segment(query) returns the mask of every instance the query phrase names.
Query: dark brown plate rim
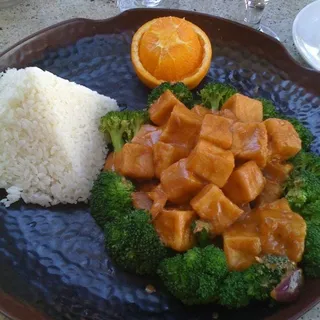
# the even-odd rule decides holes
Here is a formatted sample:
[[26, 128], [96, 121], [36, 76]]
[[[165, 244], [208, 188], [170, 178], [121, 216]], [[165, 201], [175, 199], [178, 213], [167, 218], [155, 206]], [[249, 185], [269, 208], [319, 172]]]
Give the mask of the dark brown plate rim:
[[[248, 32], [258, 34], [262, 41], [264, 40], [277, 47], [286, 63], [293, 69], [295, 73], [301, 74], [306, 78], [320, 79], [320, 72], [301, 65], [294, 59], [283, 44], [270, 36], [257, 31], [237, 22], [223, 18], [207, 14], [181, 10], [159, 9], [132, 9], [107, 19], [98, 20], [79, 18], [72, 19], [61, 22], [43, 29], [23, 39], [0, 53], [0, 71], [8, 66], [1, 65], [1, 60], [6, 62], [6, 57], [18, 52], [26, 45], [40, 37], [66, 26], [79, 23], [86, 23], [91, 25], [102, 24], [108, 22], [114, 22], [123, 19], [136, 12], [148, 14], [151, 10], [154, 12], [163, 13], [163, 15], [197, 15], [217, 20], [237, 26], [244, 29]], [[29, 319], [38, 320], [51, 320], [39, 311], [19, 301], [15, 298], [6, 294], [0, 288], [0, 312], [10, 318], [17, 320], [25, 320]], [[281, 310], [272, 316], [264, 320], [273, 320], [275, 316], [279, 319], [295, 320], [308, 311], [314, 306], [320, 302], [320, 297], [316, 298], [312, 301], [301, 297], [302, 302], [298, 304], [293, 304], [284, 310]], [[311, 92], [316, 87], [312, 86]], [[288, 318], [288, 314], [293, 315]], [[304, 81], [300, 84], [305, 84]]]
[[16, 51], [20, 46], [25, 44], [36, 38], [41, 35], [53, 30], [67, 25], [76, 23], [80, 22], [101, 23], [109, 22], [118, 20], [126, 17], [128, 14], [136, 12], [149, 12], [150, 10], [154, 11], [163, 12], [182, 13], [180, 14], [186, 13], [191, 14], [200, 15], [227, 22], [231, 24], [239, 26], [257, 34], [277, 44], [279, 48], [281, 47], [282, 52], [285, 56], [293, 64], [298, 67], [304, 72], [310, 72], [310, 75], [320, 75], [320, 72], [312, 68], [303, 66], [297, 61], [294, 58], [289, 52], [285, 46], [279, 41], [271, 36], [267, 34], [262, 33], [251, 28], [241, 23], [224, 18], [209, 14], [196, 12], [191, 12], [186, 10], [182, 10], [174, 9], [176, 10], [166, 9], [131, 9], [109, 18], [105, 19], [97, 19], [75, 18], [66, 20], [42, 29], [22, 39], [0, 53], [0, 58], [2, 58], [6, 55], [12, 53], [12, 51]]

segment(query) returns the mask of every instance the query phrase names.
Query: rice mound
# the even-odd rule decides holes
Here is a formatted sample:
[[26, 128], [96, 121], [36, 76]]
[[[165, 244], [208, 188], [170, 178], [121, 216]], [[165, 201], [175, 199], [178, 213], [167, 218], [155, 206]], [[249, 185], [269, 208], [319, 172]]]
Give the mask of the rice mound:
[[32, 67], [24, 69], [11, 69], [4, 73], [0, 74], [0, 188], [5, 188], [8, 194], [1, 202], [7, 206], [21, 198], [27, 203], [31, 203], [47, 206], [55, 205], [59, 203], [75, 203], [88, 200], [92, 186], [104, 163], [107, 152], [106, 141], [98, 129], [100, 117], [113, 110], [119, 110], [115, 100], [101, 95], [85, 87], [60, 78], [49, 72], [43, 71], [38, 68]]

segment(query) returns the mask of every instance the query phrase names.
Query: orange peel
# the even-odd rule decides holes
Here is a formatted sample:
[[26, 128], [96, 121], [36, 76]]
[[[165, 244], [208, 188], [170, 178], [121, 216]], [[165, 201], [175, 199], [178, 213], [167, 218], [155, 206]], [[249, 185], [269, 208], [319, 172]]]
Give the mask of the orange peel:
[[210, 67], [212, 56], [212, 48], [210, 40], [202, 29], [187, 20], [175, 17], [162, 17], [150, 21], [141, 26], [135, 34], [132, 41], [131, 50], [131, 58], [136, 74], [143, 83], [151, 89], [166, 81], [171, 82], [183, 82], [191, 89], [195, 88], [207, 74]]

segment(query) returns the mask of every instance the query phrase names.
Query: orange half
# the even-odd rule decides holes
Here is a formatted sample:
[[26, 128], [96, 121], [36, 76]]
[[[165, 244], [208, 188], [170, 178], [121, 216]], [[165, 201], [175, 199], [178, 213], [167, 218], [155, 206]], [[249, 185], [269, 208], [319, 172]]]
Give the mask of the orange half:
[[206, 75], [210, 67], [212, 56], [212, 48], [211, 43], [207, 35], [199, 27], [184, 19], [173, 17], [164, 17], [152, 20], [140, 27], [133, 37], [131, 49], [131, 57], [134, 68], [140, 80], [149, 87], [153, 88], [165, 81], [173, 82], [183, 82], [191, 89], [195, 88]]

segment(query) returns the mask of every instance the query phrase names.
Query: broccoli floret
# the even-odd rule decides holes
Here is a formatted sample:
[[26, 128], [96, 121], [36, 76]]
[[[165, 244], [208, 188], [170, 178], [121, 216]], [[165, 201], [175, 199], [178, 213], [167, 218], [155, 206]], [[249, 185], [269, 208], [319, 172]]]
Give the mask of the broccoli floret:
[[127, 113], [127, 117], [130, 123], [129, 128], [125, 131], [126, 135], [126, 142], [130, 142], [133, 138], [138, 132], [143, 124], [145, 124], [149, 122], [149, 116], [148, 112], [143, 110], [138, 110], [140, 111], [124, 111]]
[[111, 111], [101, 118], [99, 127], [100, 131], [108, 135], [111, 139], [112, 144], [115, 152], [120, 151], [125, 143], [130, 141], [136, 134], [139, 130], [142, 124], [149, 122], [149, 116], [147, 111], [124, 111], [120, 112], [116, 111]]
[[174, 257], [166, 259], [160, 263], [158, 270], [158, 274], [170, 292], [177, 298], [187, 305], [201, 304], [205, 304], [213, 302], [217, 299], [219, 286], [221, 282], [228, 274], [227, 262], [223, 251], [211, 245], [204, 248], [195, 248], [188, 250], [185, 254], [180, 254]]
[[91, 194], [91, 199], [90, 204], [91, 214], [99, 226], [103, 228], [106, 222], [114, 219], [120, 215], [126, 214], [132, 207], [132, 200], [131, 195], [134, 190], [133, 184], [122, 176], [114, 172], [108, 171], [101, 172], [94, 184]]
[[193, 97], [192, 93], [184, 83], [180, 82], [173, 84], [168, 83], [170, 82], [163, 82], [163, 83], [158, 86], [159, 87], [154, 88], [148, 96], [148, 107], [150, 107], [152, 103], [156, 101], [166, 90], [170, 90], [176, 97], [176, 98], [188, 107], [191, 108], [194, 104]]
[[111, 111], [104, 116], [100, 120], [100, 125], [99, 130], [110, 137], [115, 152], [120, 151], [125, 143], [127, 138], [126, 133], [129, 128], [130, 124], [129, 120], [127, 118], [127, 114], [124, 110], [124, 112]]
[[202, 248], [203, 248], [211, 244], [212, 244], [212, 227], [210, 223], [202, 220], [197, 220], [193, 222], [191, 227], [192, 231], [195, 235], [196, 241], [198, 246]]
[[299, 172], [305, 170], [311, 172], [316, 176], [320, 178], [320, 157], [317, 155], [311, 152], [306, 152], [302, 150], [293, 158], [289, 161], [293, 164], [295, 172]]
[[201, 98], [202, 104], [207, 108], [213, 110], [219, 110], [226, 101], [232, 96], [238, 92], [233, 86], [227, 84], [217, 83], [209, 83], [201, 90], [200, 90], [199, 94]]
[[246, 306], [252, 301], [263, 301], [270, 298], [270, 294], [273, 289], [281, 280], [284, 275], [289, 271], [294, 270], [296, 266], [286, 257], [268, 255], [260, 259], [259, 258], [259, 263], [254, 264], [243, 272], [231, 272], [226, 278], [220, 286], [219, 299], [220, 304], [229, 308], [238, 308]]
[[281, 280], [288, 272], [296, 269], [296, 264], [291, 261], [286, 257], [282, 256], [266, 255], [258, 263], [251, 266], [246, 273], [246, 279], [254, 284], [249, 288], [249, 294], [255, 299], [261, 301], [268, 299], [272, 290]]
[[281, 114], [276, 110], [276, 108], [271, 100], [269, 100], [262, 98], [258, 98], [257, 100], [261, 101], [263, 106], [263, 119], [265, 120], [269, 118], [281, 118]]
[[225, 279], [221, 285], [219, 293], [219, 302], [220, 304], [229, 308], [239, 308], [247, 306], [251, 302], [251, 297], [248, 293], [249, 284], [248, 284], [243, 272], [238, 272], [230, 272], [226, 279]]
[[289, 178], [286, 182], [285, 187], [285, 196], [288, 201], [290, 205], [294, 210], [298, 210], [302, 208], [306, 204], [315, 201], [319, 199], [320, 191], [320, 179], [313, 174], [313, 173], [306, 170], [293, 170]]
[[309, 150], [312, 143], [314, 139], [314, 137], [310, 130], [303, 125], [298, 119], [294, 118], [283, 117], [283, 119], [287, 120], [288, 121], [293, 125], [299, 136], [302, 142], [302, 148], [305, 150]]
[[314, 218], [307, 222], [307, 233], [305, 243], [305, 249], [303, 258], [302, 263], [303, 269], [306, 275], [313, 278], [320, 278], [320, 216], [317, 216], [317, 218]]
[[129, 215], [123, 216], [105, 225], [105, 235], [106, 247], [110, 256], [117, 265], [130, 272], [142, 275], [150, 275], [155, 274], [159, 263], [168, 256], [169, 252], [161, 242], [151, 222], [150, 216], [146, 211], [140, 210], [133, 210]]
[[299, 211], [300, 215], [304, 217], [305, 220], [315, 219], [319, 219], [320, 221], [320, 200], [316, 200], [316, 201], [309, 203], [303, 206], [303, 208]]
[[294, 209], [298, 209], [304, 217], [311, 216], [315, 212], [319, 212], [320, 210], [316, 204], [320, 196], [320, 157], [315, 154], [310, 152], [300, 151], [295, 157], [290, 160], [294, 167], [294, 169], [289, 178], [286, 184], [285, 191], [286, 197]]

